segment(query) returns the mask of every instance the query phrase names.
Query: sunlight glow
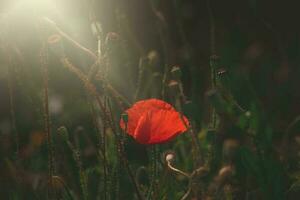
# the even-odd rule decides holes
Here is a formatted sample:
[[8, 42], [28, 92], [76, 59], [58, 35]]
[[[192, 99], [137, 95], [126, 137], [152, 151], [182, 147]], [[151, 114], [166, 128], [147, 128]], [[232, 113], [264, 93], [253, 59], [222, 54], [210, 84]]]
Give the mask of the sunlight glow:
[[17, 1], [17, 4], [21, 5], [25, 5], [23, 4], [30, 6], [32, 8], [38, 9], [39, 8], [45, 8], [49, 7], [51, 8], [55, 6], [55, 2], [50, 0], [21, 0]]

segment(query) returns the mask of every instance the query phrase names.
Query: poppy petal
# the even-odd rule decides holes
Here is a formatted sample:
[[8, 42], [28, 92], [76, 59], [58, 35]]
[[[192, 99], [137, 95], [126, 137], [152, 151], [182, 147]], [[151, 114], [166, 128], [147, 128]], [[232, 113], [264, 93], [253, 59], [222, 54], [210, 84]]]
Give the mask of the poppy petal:
[[[178, 135], [186, 131], [187, 131], [187, 126], [189, 125], [187, 120], [184, 116], [182, 120], [179, 112], [166, 110], [161, 110], [156, 112], [155, 111], [152, 115], [151, 120], [152, 127], [151, 125], [151, 138], [149, 142], [149, 143], [153, 144], [166, 142]], [[182, 121], [185, 120], [185, 123]]]
[[[127, 110], [126, 111], [126, 112], [128, 115], [127, 133], [128, 133], [133, 136], [136, 128], [138, 124], [139, 120], [143, 115], [146, 112], [150, 110], [157, 110], [164, 109], [171, 110], [175, 110], [171, 105], [161, 100], [157, 99], [151, 99], [147, 100], [143, 100], [135, 103], [132, 107]], [[125, 124], [123, 120], [121, 118], [120, 125], [123, 130], [125, 130]]]
[[[126, 132], [130, 135], [134, 137], [139, 143], [146, 144], [153, 144], [166, 142], [168, 141], [177, 135], [182, 133], [186, 131], [189, 124], [187, 118], [179, 113], [169, 104], [161, 100], [155, 99], [150, 99], [148, 100], [140, 101], [136, 103], [130, 108], [125, 112], [128, 114], [128, 122]], [[125, 122], [121, 119], [120, 124], [121, 128], [125, 131]]]
[[152, 113], [151, 111], [147, 111], [149, 112], [143, 114], [143, 115], [140, 119], [136, 128], [133, 136], [139, 143], [144, 144], [149, 144], [149, 140], [151, 139], [151, 119]]

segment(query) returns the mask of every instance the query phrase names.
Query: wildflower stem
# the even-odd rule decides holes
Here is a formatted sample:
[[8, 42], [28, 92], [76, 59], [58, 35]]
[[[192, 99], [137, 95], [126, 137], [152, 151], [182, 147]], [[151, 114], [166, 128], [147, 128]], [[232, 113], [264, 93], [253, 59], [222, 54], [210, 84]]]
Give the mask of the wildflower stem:
[[93, 121], [93, 123], [96, 129], [96, 131], [98, 135], [98, 148], [99, 148], [98, 152], [101, 153], [102, 153], [103, 159], [102, 158], [103, 163], [104, 185], [104, 200], [106, 200], [107, 190], [106, 185], [107, 187], [107, 167], [106, 148], [106, 133], [105, 135], [106, 125], [104, 121], [102, 127], [101, 127], [97, 121], [97, 117], [96, 112], [94, 105], [92, 101], [93, 100], [91, 96], [89, 94], [88, 96], [88, 101], [90, 105], [90, 109]]
[[177, 173], [182, 175], [188, 178], [192, 177], [191, 176], [191, 175], [176, 168], [171, 165], [171, 162], [167, 162], [167, 164], [168, 168], [175, 172], [177, 172]]
[[10, 54], [9, 56], [9, 60], [8, 77], [8, 86], [9, 96], [10, 110], [11, 122], [11, 126], [13, 131], [14, 137], [15, 135], [16, 155], [16, 160], [20, 159], [19, 158], [19, 134], [17, 130], [16, 122], [15, 111], [14, 100], [14, 96], [12, 82], [12, 76], [10, 68], [12, 67], [12, 60]]
[[79, 43], [66, 33], [59, 28], [57, 25], [55, 25], [57, 24], [48, 18], [43, 19], [50, 25], [64, 38], [71, 43], [76, 47], [80, 49], [90, 56], [90, 57], [94, 59], [92, 60], [97, 60], [97, 55], [96, 55], [90, 50]]
[[[144, 200], [144, 198], [140, 191], [138, 184], [133, 173], [131, 169], [124, 150], [124, 146], [120, 140], [115, 129], [113, 128], [116, 126], [113, 126], [114, 123], [113, 117], [111, 117], [112, 121], [112, 130], [116, 138], [116, 141], [118, 146], [118, 150], [120, 155], [119, 155], [128, 173], [130, 179], [134, 186], [134, 188], [136, 192], [137, 196], [139, 200]], [[127, 123], [125, 123], [125, 133], [127, 130]], [[110, 109], [111, 111], [111, 107], [110, 105]]]
[[150, 186], [148, 190], [147, 199], [151, 199], [152, 192], [154, 197], [155, 191], [156, 193], [155, 189], [157, 174], [158, 169], [157, 168], [157, 162], [158, 146], [156, 145], [150, 147], [151, 167], [151, 181]]
[[[216, 56], [215, 37], [215, 20], [211, 6], [211, 0], [207, 0], [207, 8], [209, 17], [210, 25], [210, 52], [211, 56], [210, 59], [211, 77], [211, 85], [212, 89], [215, 89], [217, 80], [216, 73], [216, 71], [213, 60]], [[214, 128], [216, 128], [217, 124], [216, 123], [217, 119], [216, 112], [215, 108], [212, 108], [211, 125]]]
[[51, 197], [53, 190], [53, 185], [52, 178], [54, 171], [54, 163], [53, 165], [54, 159], [54, 151], [52, 141], [49, 112], [48, 93], [48, 62], [46, 45], [44, 43], [40, 52], [40, 60], [43, 72], [44, 88], [44, 123], [47, 140], [48, 150], [48, 183], [50, 184], [50, 188], [48, 188], [48, 197]]

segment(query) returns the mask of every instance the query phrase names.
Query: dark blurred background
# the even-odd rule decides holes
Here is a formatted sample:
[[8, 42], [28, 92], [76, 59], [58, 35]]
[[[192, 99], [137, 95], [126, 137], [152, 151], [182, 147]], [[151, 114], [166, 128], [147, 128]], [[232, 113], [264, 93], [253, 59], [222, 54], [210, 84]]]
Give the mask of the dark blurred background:
[[[42, 72], [39, 62], [39, 54], [42, 39], [37, 25], [41, 17], [47, 17], [54, 21], [60, 28], [81, 44], [95, 52], [97, 48], [97, 40], [93, 35], [91, 29], [91, 21], [95, 20], [102, 24], [103, 43], [108, 32], [116, 32], [119, 36], [121, 52], [112, 78], [114, 87], [132, 102], [136, 85], [139, 59], [143, 56], [151, 56], [150, 52], [155, 53], [159, 73], [164, 71], [164, 65], [171, 66], [177, 65], [181, 66], [184, 92], [188, 100], [193, 102], [195, 113], [193, 117], [199, 128], [203, 122], [208, 122], [206, 115], [209, 111], [204, 93], [210, 89], [210, 76], [209, 59], [211, 55], [211, 43], [209, 11], [205, 0], [129, 0], [125, 1], [115, 0], [55, 0], [48, 4], [40, 3], [45, 1], [0, 0], [0, 7], [0, 158], [0, 190], [3, 195], [0, 199], [8, 199], [7, 192], [15, 187], [14, 181], [9, 174], [14, 174], [15, 167], [7, 168], [14, 156], [15, 141], [13, 132], [17, 131], [19, 136], [19, 154], [23, 167], [20, 173], [30, 191], [43, 186], [38, 184], [45, 182], [47, 163], [45, 137], [43, 119], [43, 83]], [[290, 0], [284, 1], [260, 0], [230, 0], [224, 1], [210, 0], [210, 6], [214, 17], [216, 53], [220, 58], [220, 64], [229, 78], [229, 88], [236, 100], [243, 108], [250, 109], [254, 101], [260, 104], [274, 130], [276, 138], [280, 140], [285, 129], [300, 114], [300, 51], [299, 2]], [[94, 131], [87, 101], [87, 95], [82, 85], [75, 76], [62, 67], [57, 57], [50, 53], [49, 60], [49, 105], [53, 130], [63, 125], [68, 127], [70, 133], [87, 132]], [[64, 45], [66, 53], [77, 66], [84, 71], [93, 63], [86, 55], [66, 42]], [[137, 146], [131, 152], [137, 163], [143, 163], [144, 152], [136, 152], [144, 148]], [[16, 131], [12, 125], [12, 112], [15, 112]], [[89, 160], [89, 152], [87, 148], [85, 158]], [[13, 93], [13, 101], [8, 97]], [[74, 135], [71, 140], [77, 140]], [[248, 91], [255, 91], [254, 95]]]

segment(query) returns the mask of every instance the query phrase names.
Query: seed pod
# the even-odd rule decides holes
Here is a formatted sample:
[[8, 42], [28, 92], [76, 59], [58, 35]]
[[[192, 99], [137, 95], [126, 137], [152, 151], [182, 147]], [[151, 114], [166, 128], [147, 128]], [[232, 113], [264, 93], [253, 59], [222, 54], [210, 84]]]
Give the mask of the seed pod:
[[233, 175], [235, 170], [233, 165], [226, 165], [224, 166], [220, 169], [218, 174], [218, 178], [223, 181], [224, 179], [228, 178], [228, 177]]
[[154, 50], [151, 50], [148, 54], [147, 56], [149, 65], [151, 69], [151, 70], [156, 71], [158, 70], [159, 66], [160, 58], [158, 52]]
[[173, 151], [169, 150], [169, 151], [164, 152], [162, 156], [162, 161], [164, 162], [171, 163], [175, 161], [176, 155]]
[[172, 162], [174, 159], [174, 155], [172, 154], [167, 154], [166, 157], [166, 161], [168, 162]]

